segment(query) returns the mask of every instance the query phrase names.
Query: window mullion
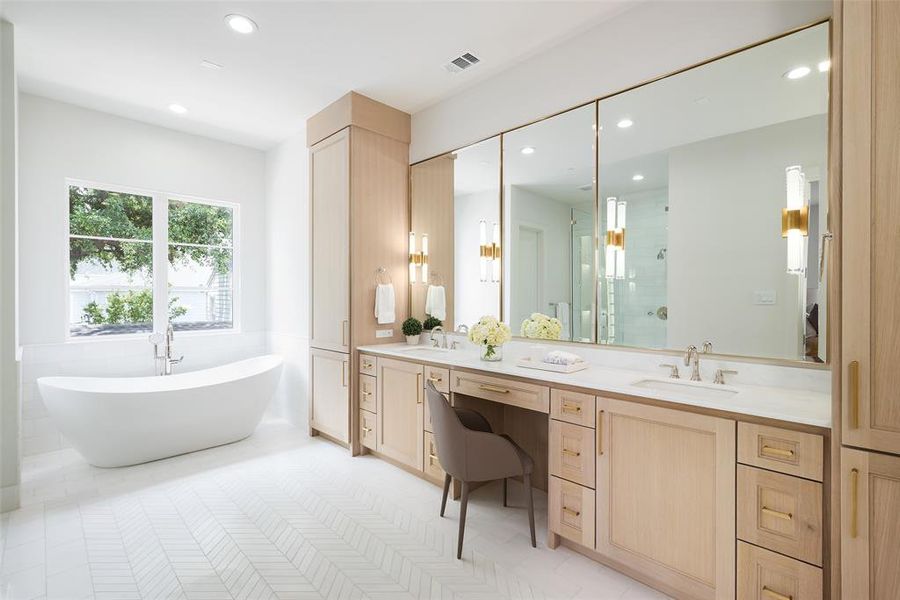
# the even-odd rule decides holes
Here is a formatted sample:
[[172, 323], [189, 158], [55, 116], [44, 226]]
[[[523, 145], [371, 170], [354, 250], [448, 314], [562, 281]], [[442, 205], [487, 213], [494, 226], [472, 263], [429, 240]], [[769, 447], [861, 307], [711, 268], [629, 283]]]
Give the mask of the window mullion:
[[153, 201], [153, 328], [155, 332], [165, 332], [168, 325], [168, 201], [166, 196], [161, 194], [153, 194]]

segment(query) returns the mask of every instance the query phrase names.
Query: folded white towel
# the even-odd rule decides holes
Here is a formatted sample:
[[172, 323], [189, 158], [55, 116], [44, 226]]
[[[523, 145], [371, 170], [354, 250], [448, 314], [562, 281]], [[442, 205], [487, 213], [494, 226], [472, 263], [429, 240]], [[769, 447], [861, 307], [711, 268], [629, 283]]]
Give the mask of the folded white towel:
[[392, 284], [378, 284], [376, 288], [375, 301], [375, 316], [378, 324], [389, 324], [395, 322], [395, 292]]
[[426, 292], [425, 313], [442, 321], [446, 318], [446, 296], [444, 286], [429, 285]]
[[562, 351], [552, 351], [544, 357], [543, 362], [551, 364], [566, 365], [572, 365], [583, 361], [582, 358], [575, 354]]

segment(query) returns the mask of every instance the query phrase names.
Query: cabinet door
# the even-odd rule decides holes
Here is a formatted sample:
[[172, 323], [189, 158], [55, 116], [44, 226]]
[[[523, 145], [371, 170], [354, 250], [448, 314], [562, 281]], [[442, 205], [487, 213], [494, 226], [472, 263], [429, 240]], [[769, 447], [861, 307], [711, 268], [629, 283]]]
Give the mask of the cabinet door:
[[842, 571], [841, 581], [843, 598], [856, 600], [869, 599], [877, 600], [895, 598], [900, 588], [900, 457], [884, 455], [844, 448], [842, 452], [842, 503], [841, 547]]
[[861, 1], [843, 4], [843, 135], [842, 291], [842, 440], [844, 444], [900, 454], [900, 314], [898, 310], [900, 294], [900, 180], [897, 167], [900, 162], [900, 49], [900, 3]]
[[734, 598], [735, 591], [735, 421], [629, 402], [597, 397], [596, 547], [599, 553], [646, 574], [692, 598]]
[[311, 261], [312, 296], [311, 307], [311, 347], [347, 352], [349, 347], [349, 246], [349, 130], [343, 130], [310, 148]]
[[349, 380], [350, 374], [349, 355], [341, 353], [314, 349], [310, 349], [311, 369], [310, 427], [343, 442], [349, 443]]
[[377, 409], [378, 435], [377, 451], [387, 457], [419, 470], [423, 470], [424, 444], [424, 404], [423, 367], [418, 364], [388, 359], [379, 358], [378, 363]]

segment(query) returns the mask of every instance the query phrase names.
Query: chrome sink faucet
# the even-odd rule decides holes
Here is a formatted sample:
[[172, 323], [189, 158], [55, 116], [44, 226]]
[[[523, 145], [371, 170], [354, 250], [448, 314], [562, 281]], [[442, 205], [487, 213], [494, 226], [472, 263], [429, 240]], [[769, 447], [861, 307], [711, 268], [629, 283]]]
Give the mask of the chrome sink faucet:
[[165, 335], [158, 333], [150, 334], [149, 341], [154, 345], [154, 357], [156, 365], [156, 375], [163, 376], [171, 375], [173, 366], [179, 364], [183, 361], [183, 355], [173, 359], [174, 333], [173, 325], [169, 324], [166, 331]]
[[[447, 348], [447, 336], [442, 326], [437, 326], [432, 329], [429, 339], [432, 347], [437, 348]], [[434, 339], [435, 334], [440, 330], [442, 341], [440, 344]]]
[[692, 370], [690, 378], [691, 381], [702, 381], [699, 368], [699, 349], [694, 345], [689, 345], [684, 358], [684, 366], [690, 366]]

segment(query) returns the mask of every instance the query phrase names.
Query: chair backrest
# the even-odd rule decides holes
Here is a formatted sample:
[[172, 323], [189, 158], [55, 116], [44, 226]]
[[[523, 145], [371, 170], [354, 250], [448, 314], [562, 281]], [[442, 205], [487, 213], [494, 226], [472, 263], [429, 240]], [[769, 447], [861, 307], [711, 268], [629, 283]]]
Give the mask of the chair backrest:
[[467, 480], [466, 456], [467, 430], [460, 420], [455, 411], [441, 393], [434, 388], [433, 384], [429, 381], [426, 388], [427, 401], [431, 416], [436, 448], [441, 467], [452, 476], [461, 480]]

